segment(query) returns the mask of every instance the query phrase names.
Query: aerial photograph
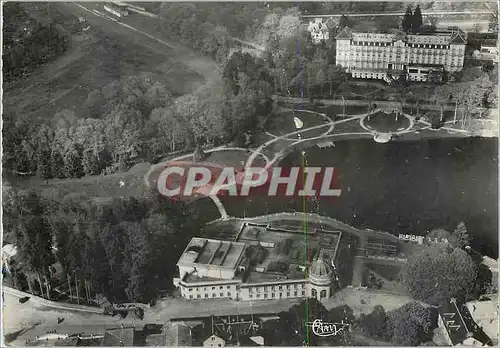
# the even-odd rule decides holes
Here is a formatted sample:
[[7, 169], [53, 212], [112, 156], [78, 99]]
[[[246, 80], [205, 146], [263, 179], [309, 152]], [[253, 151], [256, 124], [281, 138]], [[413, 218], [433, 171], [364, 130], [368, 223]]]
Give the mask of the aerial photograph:
[[2, 121], [1, 346], [156, 346], [160, 347], [353, 346], [499, 346], [498, 266], [499, 222], [498, 1], [423, 1], [86, 2], [2, 2]]

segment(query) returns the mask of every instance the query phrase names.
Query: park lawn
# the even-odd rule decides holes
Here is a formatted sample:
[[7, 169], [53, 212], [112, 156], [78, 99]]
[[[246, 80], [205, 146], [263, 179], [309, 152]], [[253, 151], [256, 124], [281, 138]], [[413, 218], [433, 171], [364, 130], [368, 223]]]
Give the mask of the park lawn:
[[360, 126], [359, 121], [359, 119], [354, 119], [336, 124], [333, 130], [330, 134], [330, 135], [346, 133], [360, 133], [367, 132]]
[[303, 129], [309, 128], [315, 126], [327, 123], [330, 121], [323, 116], [316, 113], [297, 110], [294, 111], [288, 110], [279, 113], [269, 118], [266, 124], [266, 131], [276, 136], [280, 136], [289, 133], [297, 131], [294, 121], [294, 117], [299, 118], [303, 123]]
[[373, 131], [386, 133], [391, 132], [396, 132], [404, 130], [410, 125], [409, 119], [402, 115], [399, 116], [397, 121], [395, 113], [387, 114], [381, 111], [371, 115], [369, 119], [367, 118], [364, 119], [364, 123], [366, 127]]
[[[44, 196], [49, 197], [56, 195], [79, 194], [94, 198], [98, 201], [106, 201], [116, 197], [148, 197], [152, 192], [145, 184], [144, 177], [150, 167], [150, 163], [140, 163], [131, 168], [129, 171], [105, 176], [98, 175], [94, 176], [85, 176], [81, 178], [55, 179], [44, 180], [34, 177], [24, 178], [8, 177], [4, 174], [3, 180], [9, 182], [14, 187], [18, 189], [32, 189], [40, 193]], [[126, 184], [120, 188], [120, 180]]]

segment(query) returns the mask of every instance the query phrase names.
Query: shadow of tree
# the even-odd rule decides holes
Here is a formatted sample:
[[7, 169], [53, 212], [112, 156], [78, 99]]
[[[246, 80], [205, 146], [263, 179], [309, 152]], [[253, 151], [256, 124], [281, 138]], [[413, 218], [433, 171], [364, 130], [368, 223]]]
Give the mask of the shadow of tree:
[[40, 324], [41, 323], [36, 323], [30, 327], [22, 329], [12, 333], [6, 334], [4, 337], [4, 341], [6, 344], [10, 343], [14, 341], [19, 337], [28, 331], [34, 328]]

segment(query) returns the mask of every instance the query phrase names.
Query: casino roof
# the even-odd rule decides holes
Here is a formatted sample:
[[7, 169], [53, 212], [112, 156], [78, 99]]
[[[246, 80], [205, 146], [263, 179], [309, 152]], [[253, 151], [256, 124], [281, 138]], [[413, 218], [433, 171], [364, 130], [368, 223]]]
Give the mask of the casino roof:
[[221, 268], [226, 268], [235, 269], [243, 254], [245, 246], [245, 243], [244, 243], [193, 237], [178, 262], [178, 265], [204, 265], [217, 266]]

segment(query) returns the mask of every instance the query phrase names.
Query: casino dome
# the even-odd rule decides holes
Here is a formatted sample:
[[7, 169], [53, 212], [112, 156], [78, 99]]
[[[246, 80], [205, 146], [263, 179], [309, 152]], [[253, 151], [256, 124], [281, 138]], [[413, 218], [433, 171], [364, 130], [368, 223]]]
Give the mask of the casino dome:
[[316, 260], [314, 260], [310, 267], [309, 272], [309, 278], [310, 282], [316, 285], [330, 285], [334, 279], [335, 275], [334, 271], [328, 260], [323, 257], [321, 254]]

